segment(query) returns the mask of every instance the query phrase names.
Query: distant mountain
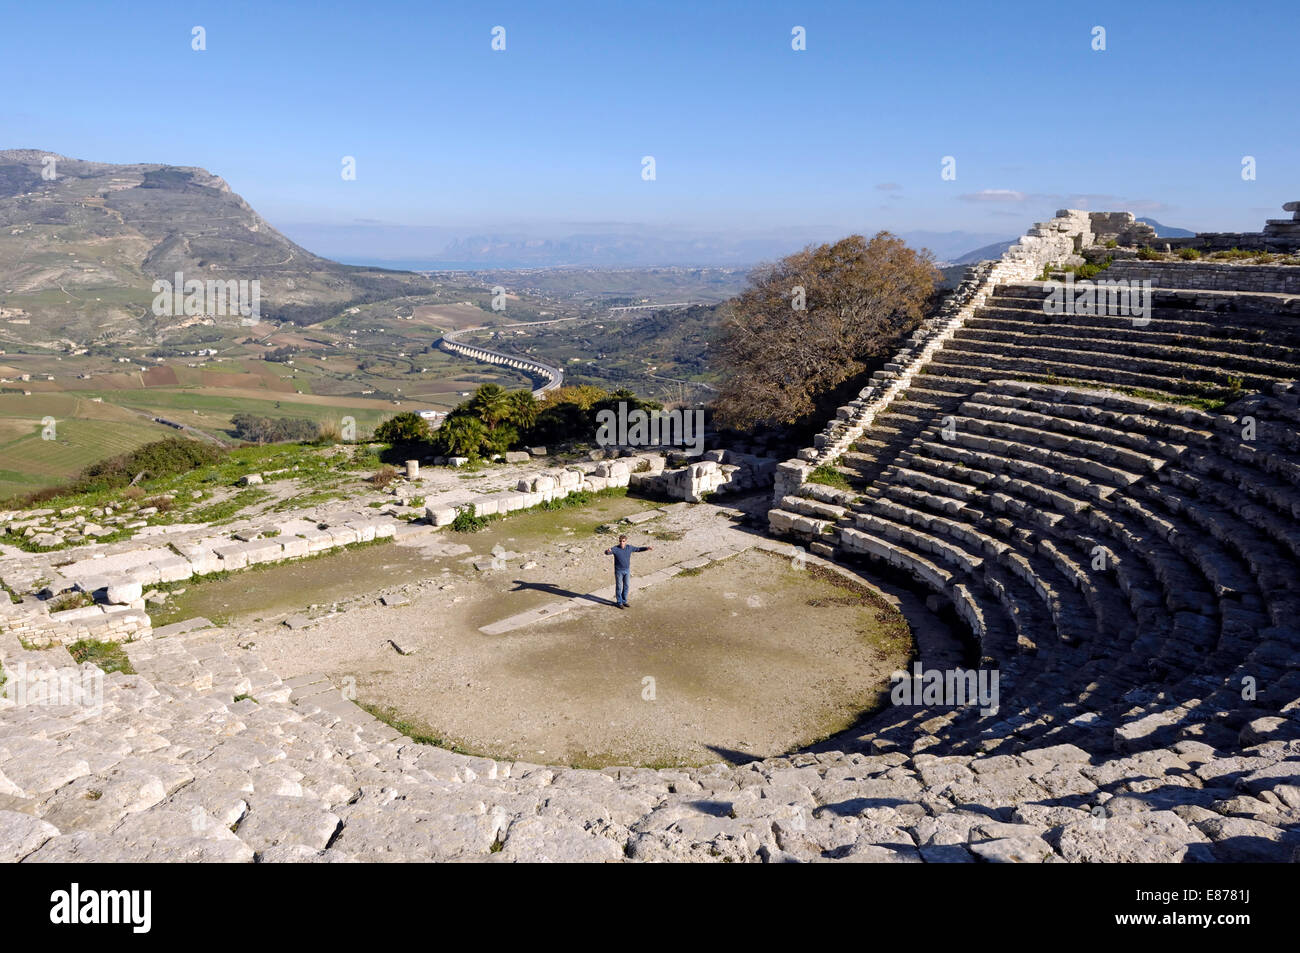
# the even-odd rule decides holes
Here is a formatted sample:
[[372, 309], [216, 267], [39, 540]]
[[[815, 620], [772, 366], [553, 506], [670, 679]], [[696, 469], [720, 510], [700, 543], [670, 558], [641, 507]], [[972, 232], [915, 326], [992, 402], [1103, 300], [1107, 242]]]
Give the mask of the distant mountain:
[[132, 336], [155, 326], [153, 281], [183, 275], [185, 281], [259, 281], [261, 318], [309, 323], [328, 317], [347, 305], [428, 290], [429, 282], [416, 275], [339, 264], [307, 251], [274, 229], [220, 178], [201, 168], [148, 164], [119, 165], [74, 159], [36, 150], [0, 150], [0, 340], [16, 338], [39, 343], [81, 342], [100, 337]]
[[1177, 238], [1194, 237], [1196, 232], [1185, 229], [1163, 225], [1163, 224], [1149, 217], [1138, 217], [1136, 221], [1150, 225], [1156, 230], [1157, 237], [1168, 238]]
[[938, 261], [954, 264], [959, 262], [958, 257], [968, 249], [997, 241], [1001, 237], [996, 233], [954, 231], [946, 232], [924, 231], [907, 231], [897, 233], [913, 248], [926, 248], [933, 252]]
[[954, 259], [952, 263], [958, 265], [972, 264], [988, 259], [998, 259], [1017, 239], [1013, 239], [989, 244], [966, 253]]
[[[284, 230], [300, 241], [342, 260], [418, 270], [467, 270], [566, 268], [750, 267], [787, 256], [808, 245], [835, 241], [855, 231], [870, 235], [879, 227], [794, 227], [770, 233], [746, 234], [717, 233], [631, 223], [554, 223], [546, 225], [488, 227], [406, 226], [368, 224], [332, 225], [287, 223]], [[914, 248], [929, 248], [941, 262], [965, 250], [1000, 237], [994, 233], [967, 232], [903, 231], [897, 234]]]

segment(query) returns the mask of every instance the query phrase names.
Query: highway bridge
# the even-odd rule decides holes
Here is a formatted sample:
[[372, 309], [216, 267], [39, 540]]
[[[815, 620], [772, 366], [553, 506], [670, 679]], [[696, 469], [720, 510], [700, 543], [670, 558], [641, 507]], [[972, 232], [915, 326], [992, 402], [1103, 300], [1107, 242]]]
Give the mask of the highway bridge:
[[533, 359], [499, 352], [476, 345], [463, 343], [455, 339], [460, 334], [479, 329], [473, 328], [449, 332], [437, 341], [436, 346], [443, 351], [471, 358], [483, 362], [513, 367], [533, 376], [543, 379], [546, 383], [532, 391], [534, 397], [540, 398], [550, 391], [562, 386], [564, 374], [563, 369]]

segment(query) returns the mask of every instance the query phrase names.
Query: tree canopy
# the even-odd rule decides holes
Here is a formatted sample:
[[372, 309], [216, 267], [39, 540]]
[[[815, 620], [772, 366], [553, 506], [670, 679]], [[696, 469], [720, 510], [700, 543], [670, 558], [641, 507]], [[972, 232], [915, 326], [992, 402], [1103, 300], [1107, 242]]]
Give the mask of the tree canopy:
[[594, 386], [563, 387], [547, 393], [540, 401], [527, 389], [508, 391], [496, 384], [488, 383], [479, 386], [469, 398], [450, 411], [440, 427], [434, 430], [418, 414], [407, 412], [397, 414], [382, 423], [375, 431], [375, 438], [402, 448], [402, 453], [412, 452], [421, 444], [433, 454], [477, 458], [492, 456], [526, 444], [593, 440], [597, 429], [597, 412], [604, 408], [615, 409], [621, 401], [629, 409], [658, 410], [662, 405], [638, 397], [633, 392], [621, 388], [611, 393]]
[[736, 429], [750, 429], [759, 424], [790, 424], [814, 412], [819, 397], [866, 369], [868, 360], [888, 352], [920, 322], [939, 275], [929, 252], [912, 250], [899, 238], [883, 230], [870, 240], [855, 234], [832, 244], [810, 247], [754, 271], [747, 289], [730, 304], [718, 340], [718, 361], [724, 378], [715, 410], [721, 423]]

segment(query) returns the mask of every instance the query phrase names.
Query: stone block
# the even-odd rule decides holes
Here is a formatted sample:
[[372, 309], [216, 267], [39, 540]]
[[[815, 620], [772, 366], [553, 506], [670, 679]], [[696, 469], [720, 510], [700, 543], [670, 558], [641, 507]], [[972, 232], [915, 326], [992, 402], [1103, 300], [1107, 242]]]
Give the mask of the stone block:
[[361, 541], [356, 529], [347, 525], [341, 526], [330, 526], [327, 531], [330, 534], [334, 547], [340, 547], [353, 545]]
[[302, 530], [299, 534], [306, 542], [309, 554], [315, 554], [334, 548], [335, 542], [332, 534], [328, 531], [316, 529]]
[[308, 555], [309, 552], [308, 541], [303, 538], [294, 536], [292, 537], [277, 537], [281, 544], [282, 548], [282, 556], [287, 559], [298, 558]]
[[365, 521], [351, 521], [344, 525], [356, 533], [358, 542], [372, 542], [375, 538], [375, 526], [373, 522]]
[[183, 581], [190, 578], [193, 574], [189, 561], [183, 558], [177, 557], [164, 557], [153, 562], [152, 565], [157, 568], [159, 575], [159, 582], [165, 583]]
[[221, 571], [233, 571], [246, 568], [249, 564], [246, 551], [242, 548], [242, 544], [236, 544], [232, 544], [216, 548], [214, 552], [221, 561]]
[[106, 586], [104, 590], [105, 594], [104, 601], [115, 605], [128, 605], [142, 598], [143, 590], [143, 585], [139, 581], [121, 579]]
[[454, 521], [456, 514], [454, 507], [443, 505], [431, 505], [426, 507], [426, 519], [435, 526], [444, 526], [449, 524]]

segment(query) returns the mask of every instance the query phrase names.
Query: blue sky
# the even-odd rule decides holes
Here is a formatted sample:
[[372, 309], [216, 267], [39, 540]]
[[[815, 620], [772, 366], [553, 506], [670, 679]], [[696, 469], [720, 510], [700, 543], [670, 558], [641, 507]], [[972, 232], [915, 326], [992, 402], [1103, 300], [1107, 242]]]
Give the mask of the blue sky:
[[[750, 234], [888, 227], [1015, 234], [1060, 207], [1123, 208], [1195, 229], [1256, 229], [1300, 193], [1300, 139], [1295, 72], [1300, 3], [769, 3], [765, 2], [373, 3], [7, 4], [0, 29], [7, 92], [0, 104], [0, 147], [41, 149], [86, 159], [202, 166], [222, 176], [276, 226], [373, 223], [479, 229], [521, 225], [546, 230], [593, 222], [643, 223], [646, 228]], [[490, 30], [506, 27], [506, 51], [492, 52]], [[342, 156], [356, 157], [356, 181], [340, 177]], [[940, 161], [955, 156], [957, 180], [941, 180]], [[791, 28], [807, 30], [807, 50], [791, 50]], [[190, 49], [195, 24], [206, 28], [206, 51]], [[1106, 51], [1090, 49], [1095, 25], [1106, 27]], [[656, 181], [640, 177], [644, 155], [656, 157]], [[1257, 160], [1257, 180], [1241, 180], [1245, 155]]]

